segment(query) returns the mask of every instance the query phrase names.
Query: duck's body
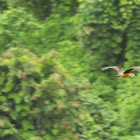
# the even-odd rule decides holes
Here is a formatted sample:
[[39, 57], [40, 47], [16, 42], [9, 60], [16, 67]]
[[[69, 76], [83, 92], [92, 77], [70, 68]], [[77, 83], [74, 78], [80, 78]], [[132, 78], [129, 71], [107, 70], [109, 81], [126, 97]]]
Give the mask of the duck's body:
[[136, 77], [135, 74], [131, 73], [129, 73], [133, 70], [139, 70], [140, 72], [140, 67], [134, 67], [129, 69], [125, 71], [124, 71], [117, 66], [108, 66], [110, 67], [105, 67], [101, 70], [105, 70], [110, 68], [116, 70], [118, 72], [118, 76], [117, 74], [116, 77], [120, 77], [124, 78], [131, 77]]
[[122, 73], [124, 74], [120, 74], [116, 75], [116, 77], [120, 77], [124, 78], [131, 77], [137, 77], [132, 73], [133, 74], [129, 73]]

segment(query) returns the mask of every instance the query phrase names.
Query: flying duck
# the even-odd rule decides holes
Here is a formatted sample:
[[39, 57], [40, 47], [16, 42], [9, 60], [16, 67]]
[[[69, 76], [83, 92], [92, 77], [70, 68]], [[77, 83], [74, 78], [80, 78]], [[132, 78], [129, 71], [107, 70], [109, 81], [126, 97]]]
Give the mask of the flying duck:
[[128, 78], [126, 77], [136, 77], [135, 74], [129, 72], [133, 71], [131, 70], [136, 70], [140, 71], [140, 67], [133, 67], [129, 69], [124, 71], [120, 68], [117, 66], [110, 66], [102, 68], [102, 70], [106, 70], [111, 68], [112, 69], [116, 70], [118, 74], [117, 73], [116, 77]]

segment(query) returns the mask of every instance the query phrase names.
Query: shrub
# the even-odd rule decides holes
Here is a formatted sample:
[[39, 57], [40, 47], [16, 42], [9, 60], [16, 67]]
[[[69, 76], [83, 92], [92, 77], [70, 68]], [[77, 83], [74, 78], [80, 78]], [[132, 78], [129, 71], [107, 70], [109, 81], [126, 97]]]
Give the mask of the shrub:
[[[41, 24], [30, 14], [29, 14], [22, 8], [16, 9], [12, 8], [12, 9], [4, 11], [1, 15], [0, 13], [0, 47], [1, 45], [0, 50], [1, 53], [6, 51], [6, 50], [10, 48], [15, 47], [27, 48], [34, 52], [41, 52], [40, 47], [42, 47], [41, 44], [41, 38], [39, 33], [41, 28]], [[39, 47], [36, 47], [37, 46]]]
[[75, 127], [80, 120], [79, 117], [80, 111], [79, 107], [80, 103], [79, 104], [80, 99], [78, 95], [78, 83], [74, 82], [71, 76], [67, 74], [65, 69], [62, 65], [57, 62], [55, 58], [58, 53], [53, 51], [39, 58], [35, 55], [26, 49], [13, 48], [7, 52], [2, 54], [2, 57], [0, 59], [0, 87], [1, 91], [0, 96], [0, 132], [1, 130], [0, 138], [5, 139], [7, 138], [11, 140], [27, 139], [30, 140], [35, 139], [39, 140], [46, 139], [62, 139], [67, 138], [78, 139], [79, 136]]

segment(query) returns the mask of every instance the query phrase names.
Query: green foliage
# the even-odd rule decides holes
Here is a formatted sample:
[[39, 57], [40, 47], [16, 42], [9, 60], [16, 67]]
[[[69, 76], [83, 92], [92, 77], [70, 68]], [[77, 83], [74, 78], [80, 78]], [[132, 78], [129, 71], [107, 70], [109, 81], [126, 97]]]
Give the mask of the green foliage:
[[33, 52], [39, 55], [43, 52], [47, 52], [49, 48], [49, 50], [56, 49], [60, 47], [59, 42], [63, 41], [64, 40], [72, 39], [75, 32], [71, 30], [74, 28], [72, 24], [67, 17], [62, 20], [59, 14], [53, 15], [52, 15], [42, 23], [38, 22], [32, 15], [27, 13], [24, 8], [16, 8], [18, 9], [14, 9], [6, 10], [2, 15], [1, 13], [0, 20], [1, 23], [0, 28], [0, 37], [1, 35], [0, 42], [0, 46], [4, 46], [0, 48], [1, 53], [10, 48], [14, 47], [27, 48]]
[[[111, 92], [111, 87], [104, 85], [100, 86], [98, 85], [101, 81], [94, 83], [93, 87], [89, 87], [91, 86], [87, 79], [81, 77], [82, 82], [78, 78], [76, 79], [71, 77], [65, 68], [56, 60], [57, 52], [55, 51], [45, 54], [40, 58], [26, 49], [13, 48], [7, 52], [2, 54], [2, 56], [0, 59], [1, 64], [0, 66], [1, 82], [0, 87], [1, 91], [0, 96], [0, 104], [1, 111], [0, 126], [3, 133], [0, 136], [2, 139], [6, 139], [8, 135], [11, 139], [48, 139], [62, 139], [66, 138], [77, 139], [82, 138], [86, 139], [91, 138], [93, 134], [95, 138], [104, 138], [111, 137], [112, 140], [115, 136], [113, 134], [112, 138], [110, 132], [115, 133], [110, 123], [115, 123], [115, 122], [112, 116], [116, 113], [109, 108], [110, 104], [109, 97], [105, 96], [109, 90]], [[105, 87], [106, 89], [104, 93], [101, 92]]]
[[136, 135], [139, 134], [140, 128], [139, 115], [139, 110], [140, 106], [139, 101], [140, 96], [139, 95], [139, 84], [138, 82], [140, 78], [137, 75], [137, 79], [129, 79], [125, 81], [125, 86], [120, 86], [118, 92], [120, 95], [120, 97], [118, 101], [119, 103], [119, 107], [120, 115], [121, 125], [123, 126], [124, 132], [132, 135]]
[[[139, 15], [139, 11], [140, 1], [131, 0], [133, 1], [128, 0], [114, 1], [93, 0], [89, 1], [82, 1], [79, 7], [79, 13], [71, 19], [74, 22], [75, 26], [78, 25], [77, 29], [77, 38], [82, 46], [88, 49], [93, 51], [93, 54], [95, 58], [92, 64], [92, 68], [96, 66], [96, 69], [93, 68], [93, 72], [96, 73], [95, 79], [100, 79], [103, 75], [98, 71], [102, 66], [117, 65], [121, 66], [124, 64], [126, 69], [127, 68], [140, 65], [139, 58]], [[114, 109], [117, 110], [119, 109], [119, 114], [115, 119], [117, 122], [117, 124], [113, 124], [116, 130], [115, 131], [118, 136], [122, 139], [139, 139], [139, 117], [138, 119], [139, 109], [138, 101], [139, 95], [139, 87], [138, 78], [134, 80], [132, 79], [124, 80], [117, 80], [113, 79], [112, 84], [107, 82], [106, 79], [103, 83], [111, 84], [112, 88], [110, 91], [104, 87], [103, 91], [100, 86], [95, 90], [99, 93], [99, 89], [102, 90], [103, 96], [99, 96], [103, 98], [107, 95], [113, 92], [116, 96], [111, 96], [110, 100], [112, 104], [114, 101]], [[110, 74], [106, 72], [108, 77], [113, 78], [109, 75], [116, 74], [109, 71]], [[108, 94], [103, 93], [108, 90]], [[118, 102], [115, 101], [118, 97]], [[113, 88], [116, 91], [112, 91]], [[122, 135], [127, 137], [121, 137]], [[129, 135], [135, 135], [132, 137]], [[109, 98], [106, 99], [109, 100]]]
[[77, 123], [80, 123], [80, 119], [78, 119], [80, 112], [78, 100], [80, 99], [78, 95], [79, 94], [76, 88], [78, 85], [74, 83], [72, 78], [69, 74], [65, 74], [65, 68], [58, 63], [55, 58], [55, 52], [49, 53], [45, 55], [41, 58], [36, 57], [33, 53], [31, 53], [26, 49], [23, 50], [15, 48], [10, 50], [2, 55], [0, 59], [0, 73], [2, 78], [0, 86], [1, 91], [0, 96], [0, 104], [1, 112], [0, 125], [2, 133], [1, 133], [0, 137], [6, 139], [7, 135], [12, 139], [41, 139], [50, 137], [50, 139], [63, 139], [69, 137], [76, 139], [75, 136], [76, 129], [73, 128], [76, 126], [75, 122], [77, 119]]
[[7, 0], [9, 1], [0, 0], [1, 7], [0, 11], [0, 104], [0, 139], [3, 140], [52, 140], [56, 139], [61, 140], [139, 140], [140, 123], [139, 116], [139, 111], [140, 107], [139, 100], [139, 75], [136, 71], [137, 78], [120, 79], [115, 77], [115, 71], [108, 70], [104, 72], [100, 71], [102, 66], [117, 65], [127, 68], [140, 65], [139, 38], [140, 4], [140, 0], [112, 0], [108, 1], [102, 0], [71, 0], [63, 1], [49, 0], [45, 1], [41, 0]]
[[[113, 0], [109, 1], [97, 0], [93, 0], [89, 1], [86, 1], [80, 4], [79, 11], [81, 13], [76, 15], [78, 16], [73, 17], [73, 21], [74, 21], [76, 25], [78, 24], [79, 29], [77, 29], [78, 37], [82, 44], [92, 50], [96, 56], [96, 61], [94, 62], [97, 67], [100, 67], [104, 65], [122, 65], [126, 58], [130, 60], [131, 62], [131, 58], [128, 56], [125, 57], [125, 54], [131, 53], [130, 55], [135, 58], [135, 52], [138, 45], [139, 44], [137, 40], [139, 35], [138, 30], [139, 15], [139, 11], [138, 6], [139, 8], [140, 3], [135, 1], [136, 0], [130, 1], [129, 0], [123, 1], [116, 1], [114, 2]], [[135, 50], [133, 54], [132, 48]], [[135, 64], [139, 64], [136, 61]], [[137, 33], [137, 38], [136, 36]], [[137, 46], [136, 44], [137, 41]], [[120, 58], [122, 59], [117, 59]]]
[[27, 11], [31, 13], [36, 17], [42, 20], [44, 20], [47, 16], [48, 18], [51, 14], [56, 13], [54, 14], [58, 13], [62, 16], [69, 16], [73, 15], [76, 11], [77, 6], [78, 7], [79, 2], [76, 0], [69, 0], [65, 1], [61, 0], [57, 1], [58, 0], [38, 0], [40, 1], [36, 0], [23, 0], [11, 1], [12, 0], [8, 1], [8, 4], [12, 7], [25, 7]]
[[[117, 123], [117, 115], [114, 110], [109, 107], [112, 105], [109, 101], [109, 96], [111, 95], [107, 95], [109, 92], [110, 91], [110, 94], [114, 92], [112, 90], [110, 86], [104, 85], [100, 80], [99, 84], [98, 82], [94, 82], [93, 86], [88, 90], [87, 90], [83, 92], [87, 93], [82, 95], [84, 101], [83, 102], [84, 106], [86, 106], [88, 111], [86, 113], [85, 111], [84, 117], [86, 122], [80, 125], [85, 128], [84, 129], [83, 135], [82, 135], [84, 139], [89, 139], [93, 140], [96, 139], [98, 140], [103, 139], [107, 139], [109, 138], [111, 140], [117, 139], [117, 135], [119, 131], [116, 129], [120, 129], [116, 126], [115, 126]], [[80, 116], [83, 117], [83, 115]]]
[[0, 12], [2, 12], [2, 11], [7, 9], [8, 7], [7, 1], [3, 0], [0, 0], [0, 6], [1, 4], [0, 8]]
[[[62, 47], [60, 43], [64, 41], [67, 41], [72, 40], [72, 39], [74, 35], [74, 31], [72, 30], [74, 27], [70, 21], [67, 17], [62, 20], [60, 15], [58, 14], [54, 14], [52, 15], [44, 21], [44, 24], [42, 25], [41, 34], [42, 42], [44, 46], [44, 52], [46, 48], [51, 50], [53, 49], [57, 50]], [[64, 50], [65, 49], [70, 47], [65, 46]]]
[[25, 48], [27, 47], [28, 48], [35, 52], [37, 48], [35, 47], [38, 43], [38, 49], [40, 48], [41, 38], [39, 38], [40, 36], [39, 32], [41, 27], [41, 25], [33, 18], [34, 17], [23, 10], [25, 9], [20, 8], [18, 9], [12, 9], [5, 11], [2, 15], [1, 13], [0, 20], [1, 23], [0, 28], [0, 37], [1, 35], [0, 42], [0, 46], [2, 46], [4, 47], [1, 47], [0, 52], [4, 52], [7, 49], [13, 47], [17, 47], [19, 46]]
[[[108, 2], [104, 1], [97, 1], [91, 0], [93, 1], [88, 1], [84, 3], [81, 3], [81, 5], [79, 9], [80, 13], [76, 18], [80, 19], [78, 20], [76, 22], [74, 18], [75, 24], [79, 23], [79, 20], [83, 24], [79, 24], [79, 29], [77, 29], [77, 32], [79, 40], [81, 40], [82, 44], [87, 47], [93, 51], [96, 57], [96, 61], [92, 64], [97, 66], [97, 68], [99, 68], [104, 65], [113, 65], [117, 63], [122, 64], [124, 51], [125, 43], [124, 45], [125, 39], [125, 34], [122, 30], [123, 27], [118, 27], [120, 26], [116, 23], [120, 22], [118, 21], [117, 2], [112, 1]], [[119, 58], [117, 57], [121, 57], [122, 61], [114, 58]]]

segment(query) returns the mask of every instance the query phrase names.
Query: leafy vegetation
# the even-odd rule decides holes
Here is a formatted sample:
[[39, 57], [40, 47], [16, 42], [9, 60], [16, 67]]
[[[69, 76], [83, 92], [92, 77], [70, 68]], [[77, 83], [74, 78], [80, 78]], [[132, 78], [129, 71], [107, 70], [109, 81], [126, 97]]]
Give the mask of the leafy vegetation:
[[49, 0], [45, 1], [41, 0], [24, 0], [8, 1], [0, 0], [1, 7], [0, 10], [0, 133], [0, 140], [52, 140], [56, 139], [61, 140], [136, 140], [140, 139], [140, 127], [139, 110], [140, 106], [139, 99], [139, 85], [140, 76], [139, 72], [135, 72], [138, 77], [123, 79], [115, 77], [115, 71], [109, 70], [104, 72], [100, 71], [103, 66], [116, 65], [127, 68], [140, 65], [139, 39], [140, 5], [140, 0], [112, 0], [108, 1], [100, 0], [71, 0], [63, 1]]

